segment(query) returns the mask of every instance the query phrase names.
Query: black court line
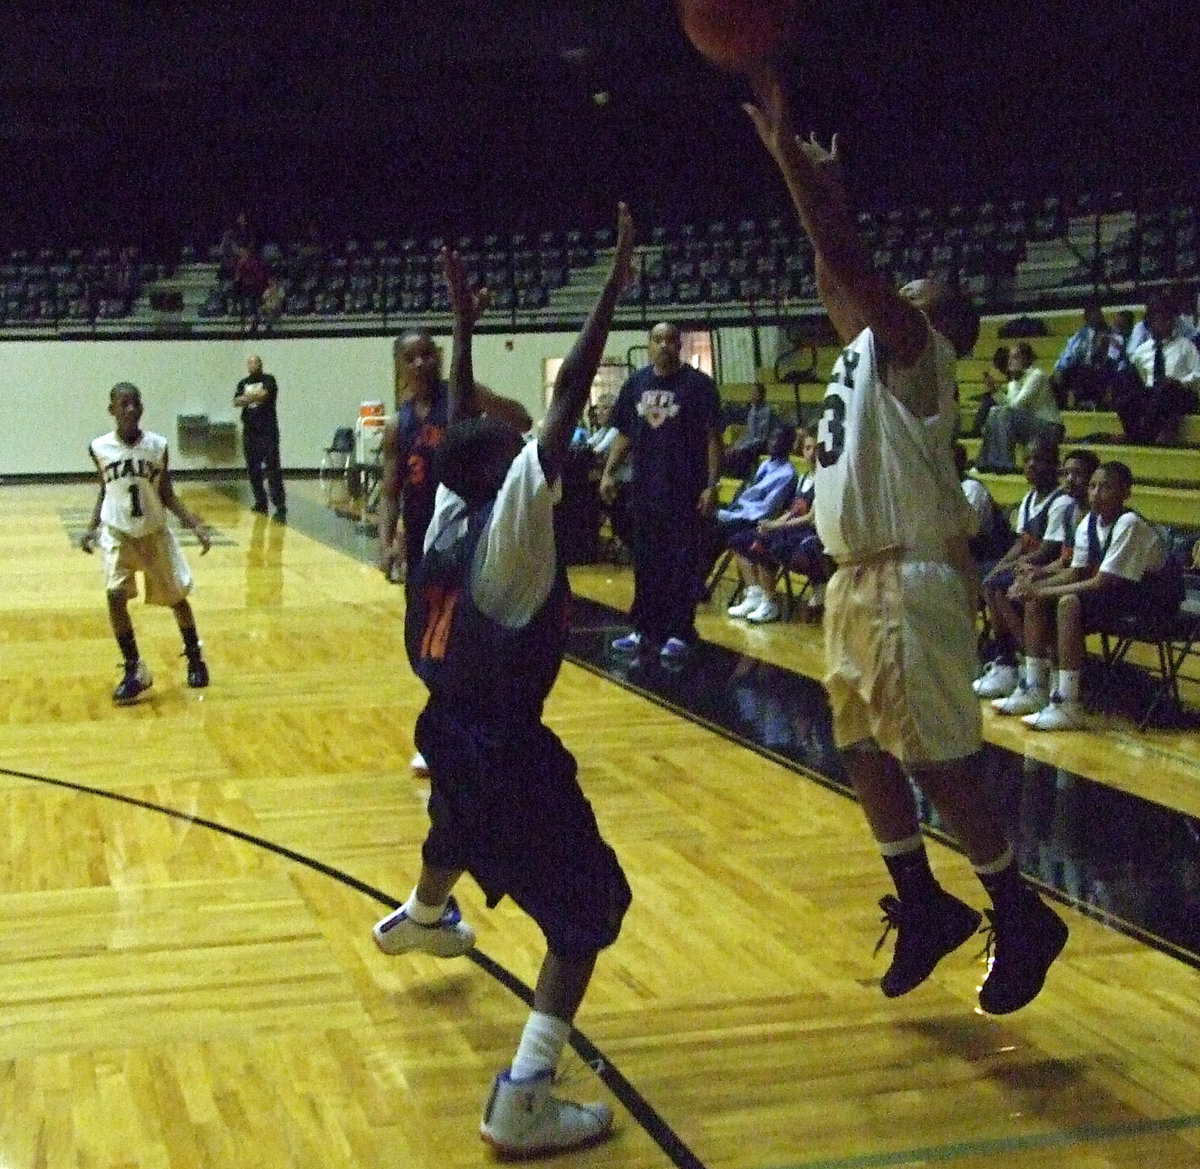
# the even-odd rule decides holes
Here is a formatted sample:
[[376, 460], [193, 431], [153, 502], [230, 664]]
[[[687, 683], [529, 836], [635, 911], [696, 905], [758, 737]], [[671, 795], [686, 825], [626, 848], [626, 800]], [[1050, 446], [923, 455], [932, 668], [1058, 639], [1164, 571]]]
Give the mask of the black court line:
[[[625, 627], [624, 612], [577, 597], [568, 660], [813, 781], [853, 799], [820, 712], [828, 710], [819, 683], [755, 658], [707, 644], [683, 670], [667, 670], [650, 663], [648, 670], [607, 653], [607, 642], [614, 630]], [[1163, 1120], [987, 1140], [890, 1153], [878, 1153], [793, 1165], [790, 1169], [882, 1169], [919, 1161], [944, 1162], [972, 1155], [1109, 1140], [1147, 1132], [1170, 1131], [1197, 1127], [1200, 1117], [1184, 1116]], [[1114, 907], [1076, 896], [1040, 868], [1039, 857], [1020, 856], [1026, 875], [1068, 905], [1200, 970], [1200, 896], [1166, 873], [1164, 905], [1183, 892], [1188, 896], [1175, 908], [1187, 920], [1182, 947], [1173, 938], [1171, 928], [1163, 936], [1117, 915]], [[1113, 816], [1098, 819], [1133, 827], [1133, 838], [1143, 831], [1163, 833], [1174, 841], [1182, 831], [1182, 851], [1191, 857], [1200, 841], [1200, 821], [1045, 765], [1038, 765], [1043, 782], [1034, 786], [1043, 795], [1067, 780], [1067, 790], [1114, 800]], [[340, 881], [392, 910], [401, 904], [396, 898], [322, 862], [239, 829], [116, 792], [0, 767], [0, 773], [120, 802], [224, 833]], [[704, 1169], [704, 1165], [654, 1109], [586, 1036], [572, 1029], [570, 1043], [659, 1149], [680, 1169]], [[289, 526], [359, 561], [374, 558], [374, 537], [318, 504], [295, 498], [289, 505]], [[466, 956], [531, 1008], [534, 991], [496, 961], [476, 949]], [[1020, 768], [1033, 762], [988, 744], [981, 759], [993, 779], [1012, 776], [1014, 759]], [[926, 803], [922, 809], [926, 830], [949, 846], [956, 847]], [[739, 710], [731, 716], [726, 690], [738, 678], [746, 678]], [[1008, 816], [1025, 824], [1024, 807], [1013, 807], [1013, 784], [1002, 783]], [[1096, 828], [1095, 809], [1081, 797], [1085, 834]], [[1064, 847], [1059, 862], [1086, 869], [1078, 854]], [[234, 484], [216, 488], [238, 500], [243, 492]], [[1044, 841], [1035, 835], [1021, 838], [1021, 850]], [[757, 719], [754, 734], [738, 722]], [[1128, 811], [1150, 810], [1150, 822], [1141, 813], [1128, 818]], [[1027, 792], [1015, 791], [1017, 804]]]
[[[251, 833], [151, 801], [82, 783], [50, 777], [0, 766], [0, 774], [60, 789], [102, 798], [181, 821], [225, 835], [300, 865], [362, 893], [390, 910], [400, 907], [402, 901], [347, 873], [315, 858]], [[665, 1120], [595, 1044], [577, 1029], [573, 1028], [569, 1040], [571, 1048], [588, 1064], [646, 1134], [678, 1169], [705, 1169], [704, 1163], [694, 1154]], [[532, 1009], [533, 990], [503, 966], [476, 948], [464, 955]]]
[[[1200, 819], [986, 742], [978, 760], [1014, 838], [1019, 862], [1026, 876], [1061, 902], [1143, 944], [1200, 970], [1200, 893], [1193, 876], [1200, 847]], [[609, 635], [627, 628], [626, 613], [576, 595], [567, 657], [571, 662], [630, 689], [686, 718], [849, 798], [854, 797], [833, 744], [825, 691], [817, 680], [708, 642], [682, 670], [662, 668], [655, 658], [638, 663], [609, 652]], [[376, 539], [321, 504], [299, 498], [289, 506], [289, 521], [306, 535], [359, 561], [371, 562], [376, 553]], [[920, 803], [925, 828], [942, 843], [961, 851], [927, 802]], [[237, 500], [246, 491], [234, 483], [218, 487]]]

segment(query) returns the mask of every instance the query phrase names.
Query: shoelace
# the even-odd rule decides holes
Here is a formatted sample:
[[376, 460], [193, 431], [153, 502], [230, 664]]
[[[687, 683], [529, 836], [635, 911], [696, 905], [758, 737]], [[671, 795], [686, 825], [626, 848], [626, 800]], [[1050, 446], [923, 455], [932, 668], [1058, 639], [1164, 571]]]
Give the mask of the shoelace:
[[884, 926], [884, 930], [873, 950], [873, 956], [877, 955], [893, 930], [899, 931], [903, 920], [904, 911], [901, 903], [898, 898], [889, 894], [880, 899], [879, 906], [883, 911], [883, 915], [880, 920]]
[[984, 909], [984, 922], [978, 930], [978, 935], [983, 937], [983, 947], [976, 956], [976, 960], [983, 959], [990, 969], [995, 953], [997, 934], [997, 926], [991, 910]]
[[585, 1078], [585, 1070], [602, 1079], [607, 1066], [606, 1061], [599, 1057], [593, 1060], [584, 1060], [572, 1049], [568, 1049], [568, 1055], [555, 1071], [552, 1082], [555, 1089], [564, 1088], [569, 1091], [572, 1084], [583, 1083]]

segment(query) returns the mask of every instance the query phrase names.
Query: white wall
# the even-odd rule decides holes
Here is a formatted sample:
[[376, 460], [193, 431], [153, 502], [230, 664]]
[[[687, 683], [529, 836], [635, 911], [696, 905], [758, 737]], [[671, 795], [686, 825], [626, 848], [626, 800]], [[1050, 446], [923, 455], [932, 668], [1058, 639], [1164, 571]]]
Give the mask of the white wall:
[[[92, 472], [87, 444], [112, 426], [107, 410], [109, 388], [118, 381], [130, 381], [142, 388], [145, 405], [144, 426], [168, 436], [175, 469], [240, 466], [240, 454], [221, 462], [179, 451], [175, 421], [180, 414], [207, 414], [212, 421], [237, 417], [231, 403], [236, 383], [245, 373], [245, 357], [254, 351], [262, 355], [265, 370], [278, 378], [282, 455], [285, 469], [317, 468], [335, 428], [354, 423], [361, 400], [380, 399], [392, 410], [392, 341], [390, 337], [105, 342], [99, 341], [0, 342], [0, 475]], [[480, 335], [475, 342], [476, 379], [521, 401], [536, 420], [543, 416], [543, 359], [565, 356], [575, 337], [573, 332]], [[630, 346], [646, 344], [645, 329], [616, 331], [610, 336], [605, 355], [623, 360]]]

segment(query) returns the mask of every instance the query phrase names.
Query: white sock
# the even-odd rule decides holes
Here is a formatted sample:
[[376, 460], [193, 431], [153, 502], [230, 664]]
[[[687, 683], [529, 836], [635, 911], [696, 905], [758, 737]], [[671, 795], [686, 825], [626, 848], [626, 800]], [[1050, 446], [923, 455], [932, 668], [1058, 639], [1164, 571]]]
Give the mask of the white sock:
[[439, 921], [446, 908], [448, 901], [443, 901], [439, 906], [430, 906], [426, 905], [418, 899], [415, 887], [409, 898], [402, 907], [404, 912], [408, 918], [421, 925], [433, 925]]
[[763, 591], [762, 587], [756, 584], [751, 584], [746, 591], [745, 600], [749, 601], [753, 600], [757, 602], [762, 600], [763, 595]]
[[1062, 702], [1077, 702], [1079, 698], [1081, 671], [1059, 669], [1057, 691]]
[[572, 1028], [569, 1022], [541, 1012], [533, 1011], [525, 1025], [518, 1048], [510, 1069], [510, 1078], [515, 1081], [527, 1080], [544, 1071], [554, 1069], [557, 1065]]
[[1045, 690], [1048, 684], [1050, 665], [1049, 659], [1030, 657], [1025, 658], [1024, 678], [1027, 689], [1036, 690]]

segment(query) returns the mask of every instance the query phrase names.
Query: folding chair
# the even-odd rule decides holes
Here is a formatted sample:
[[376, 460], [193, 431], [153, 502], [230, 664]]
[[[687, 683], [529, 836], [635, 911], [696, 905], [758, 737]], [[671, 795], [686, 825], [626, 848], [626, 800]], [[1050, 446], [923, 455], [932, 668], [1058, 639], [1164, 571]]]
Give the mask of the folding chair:
[[360, 520], [366, 525], [367, 518], [377, 512], [382, 482], [382, 450], [385, 419], [382, 414], [361, 414], [354, 427], [353, 461], [348, 468], [348, 475], [353, 477], [356, 489], [353, 494], [361, 500]]
[[[1138, 730], [1145, 730], [1164, 703], [1174, 718], [1182, 711], [1180, 681], [1182, 668], [1189, 657], [1200, 656], [1200, 598], [1188, 597], [1175, 614], [1157, 619], [1129, 613], [1118, 619], [1110, 629], [1100, 632], [1102, 660], [1106, 669], [1110, 670], [1124, 663], [1147, 674], [1151, 680], [1151, 691], [1137, 722]], [[1147, 666], [1129, 659], [1129, 651], [1135, 643], [1150, 645], [1156, 649], [1157, 667]]]
[[339, 427], [335, 431], [329, 445], [325, 449], [319, 468], [319, 481], [326, 504], [331, 505], [336, 502], [344, 502], [343, 498], [334, 500], [334, 486], [339, 483], [344, 490], [347, 469], [354, 451], [355, 436], [353, 427]]

